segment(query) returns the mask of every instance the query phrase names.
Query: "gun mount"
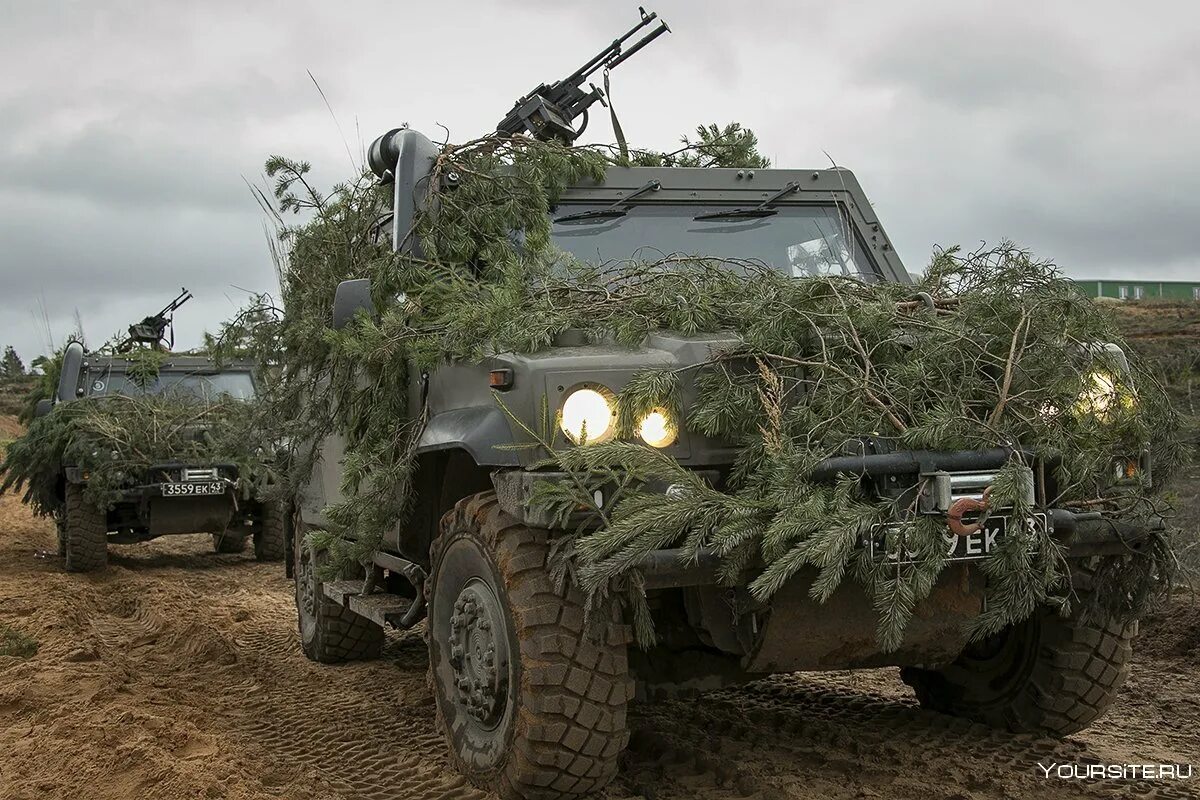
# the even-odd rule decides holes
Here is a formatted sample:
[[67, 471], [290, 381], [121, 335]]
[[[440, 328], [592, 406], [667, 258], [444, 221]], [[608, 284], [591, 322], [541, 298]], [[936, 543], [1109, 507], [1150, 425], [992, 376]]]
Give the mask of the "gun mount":
[[[519, 99], [511, 110], [497, 125], [497, 132], [506, 135], [528, 133], [538, 139], [545, 141], [556, 139], [570, 145], [587, 127], [589, 106], [598, 101], [605, 105], [603, 91], [589, 83], [590, 91], [582, 89], [582, 84], [601, 67], [607, 72], [615, 68], [670, 29], [664, 21], [626, 50], [623, 49], [625, 42], [654, 21], [658, 15], [639, 6], [640, 22], [570, 75], [550, 85], [541, 84]], [[573, 127], [573, 121], [582, 115], [583, 121], [578, 130]]]
[[159, 350], [167, 337], [168, 329], [170, 333], [168, 348], [173, 347], [173, 313], [194, 296], [185, 288], [181, 288], [180, 294], [159, 312], [129, 326], [128, 331], [129, 335], [117, 348], [117, 352], [127, 352], [138, 344], [149, 345], [152, 349]]

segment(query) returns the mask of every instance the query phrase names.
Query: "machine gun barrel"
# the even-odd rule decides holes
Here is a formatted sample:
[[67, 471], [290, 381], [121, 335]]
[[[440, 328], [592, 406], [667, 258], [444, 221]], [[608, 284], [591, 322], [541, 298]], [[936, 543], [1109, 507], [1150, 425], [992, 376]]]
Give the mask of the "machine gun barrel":
[[164, 317], [172, 313], [194, 296], [184, 287], [179, 295], [170, 303], [166, 306], [158, 313], [157, 317]]
[[[643, 8], [639, 7], [641, 18], [638, 24], [613, 42], [581, 67], [574, 73], [560, 81], [555, 85], [576, 83], [583, 81], [603, 65], [610, 69], [615, 66], [658, 36], [670, 30], [665, 22], [660, 24], [659, 28], [633, 46], [631, 50], [622, 55], [622, 45], [640, 30], [653, 22], [658, 16], [656, 12], [647, 13]], [[614, 63], [608, 61], [615, 56], [619, 57]]]
[[[607, 69], [614, 69], [664, 33], [669, 33], [670, 29], [664, 21], [656, 29], [640, 40], [627, 50], [619, 54], [617, 58], [605, 65]], [[656, 15], [651, 14], [651, 18]]]

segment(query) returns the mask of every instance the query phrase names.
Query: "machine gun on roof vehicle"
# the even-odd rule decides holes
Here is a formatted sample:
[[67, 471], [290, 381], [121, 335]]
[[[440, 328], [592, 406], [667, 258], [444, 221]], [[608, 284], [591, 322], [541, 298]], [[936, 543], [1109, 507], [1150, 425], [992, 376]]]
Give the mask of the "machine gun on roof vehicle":
[[[589, 76], [602, 67], [606, 74], [664, 33], [671, 32], [664, 20], [651, 32], [623, 51], [624, 43], [656, 19], [658, 14], [639, 7], [641, 18], [639, 23], [570, 75], [550, 85], [541, 84], [518, 100], [512, 110], [497, 124], [497, 133], [509, 135], [527, 133], [542, 141], [559, 140], [569, 145], [584, 132], [588, 123], [588, 108], [598, 100], [604, 105], [604, 92], [591, 83], [589, 92], [581, 87]], [[573, 128], [573, 121], [581, 115], [584, 119], [579, 129]]]
[[148, 345], [155, 350], [161, 350], [163, 342], [167, 340], [167, 332], [170, 331], [168, 349], [174, 345], [173, 324], [173, 313], [194, 296], [185, 288], [181, 288], [180, 294], [157, 314], [146, 317], [141, 321], [128, 327], [129, 336], [117, 347], [117, 352], [126, 353], [138, 344]]

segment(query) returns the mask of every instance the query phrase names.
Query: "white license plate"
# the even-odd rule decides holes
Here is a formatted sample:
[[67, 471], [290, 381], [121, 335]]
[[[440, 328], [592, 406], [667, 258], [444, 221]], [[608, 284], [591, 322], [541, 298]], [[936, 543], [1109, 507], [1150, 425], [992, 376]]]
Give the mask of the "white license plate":
[[163, 496], [207, 496], [224, 494], [226, 490], [226, 484], [222, 481], [202, 481], [198, 482], [175, 482], [161, 484], [161, 492]]
[[[1005, 538], [1010, 520], [1006, 517], [996, 516], [988, 519], [979, 531], [965, 536], [956, 535], [947, 531], [942, 534], [942, 543], [945, 548], [946, 560], [951, 562], [972, 561], [983, 559], [995, 550]], [[894, 543], [891, 548], [887, 548], [886, 533], [897, 530], [901, 527], [895, 524], [878, 528], [869, 541], [859, 542], [861, 546], [867, 547], [873, 560], [897, 563], [912, 563], [919, 557], [916, 552], [906, 549], [902, 553], [898, 543]], [[1034, 514], [1034, 524], [1043, 528], [1047, 525], [1045, 514]]]

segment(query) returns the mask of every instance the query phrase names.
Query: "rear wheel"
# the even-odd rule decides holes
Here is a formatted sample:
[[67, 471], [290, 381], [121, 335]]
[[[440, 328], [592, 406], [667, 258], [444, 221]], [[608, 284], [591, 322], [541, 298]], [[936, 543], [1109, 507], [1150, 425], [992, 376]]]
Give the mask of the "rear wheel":
[[301, 644], [305, 655], [312, 660], [323, 663], [335, 663], [376, 658], [380, 655], [384, 639], [383, 628], [329, 599], [324, 593], [320, 570], [324, 560], [324, 553], [315, 553], [299, 539], [293, 545], [295, 595]]
[[627, 666], [628, 632], [615, 609], [594, 611], [593, 625], [585, 626], [582, 594], [572, 586], [565, 595], [556, 591], [547, 569], [550, 542], [546, 531], [525, 526], [502, 512], [492, 492], [464, 499], [442, 521], [440, 534], [431, 548], [432, 573], [426, 591], [429, 604], [428, 635], [431, 677], [440, 725], [456, 767], [476, 785], [495, 792], [505, 800], [572, 797], [600, 790], [616, 773], [618, 756], [627, 744], [626, 706], [634, 688]]
[[[1101, 716], [1114, 701], [1127, 676], [1132, 643], [1138, 623], [1102, 619], [1081, 621], [1078, 607], [1068, 618], [1049, 608], [985, 641], [969, 646], [955, 662], [939, 670], [904, 668], [901, 678], [913, 687], [919, 702], [927, 708], [1017, 732], [1031, 732], [1062, 736], [1081, 731]], [[1082, 563], [1071, 565], [1075, 590], [1085, 597], [1091, 588], [1092, 569]]]
[[255, 556], [258, 561], [282, 561], [286, 556], [287, 549], [286, 532], [286, 516], [281, 504], [273, 502], [263, 504], [261, 514], [261, 524], [254, 529], [253, 538]]
[[243, 552], [245, 548], [246, 536], [243, 532], [231, 529], [221, 533], [212, 534], [212, 538], [215, 552], [225, 554], [234, 554]]
[[73, 572], [103, 570], [107, 564], [107, 516], [105, 510], [97, 506], [86, 497], [84, 487], [78, 484], [68, 483], [66, 487], [65, 508], [61, 531], [66, 570]]

